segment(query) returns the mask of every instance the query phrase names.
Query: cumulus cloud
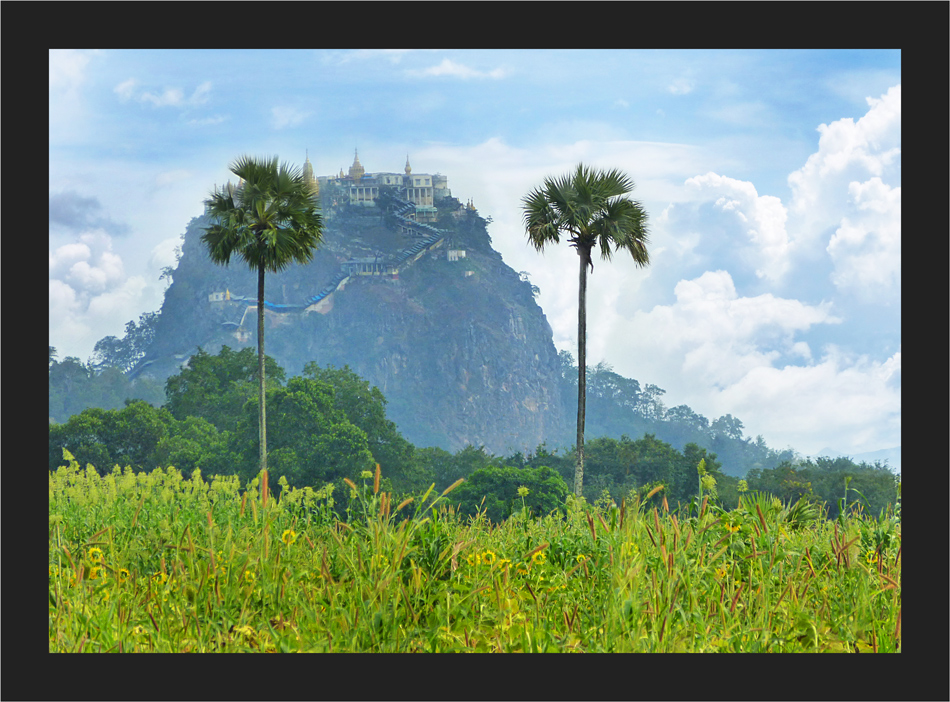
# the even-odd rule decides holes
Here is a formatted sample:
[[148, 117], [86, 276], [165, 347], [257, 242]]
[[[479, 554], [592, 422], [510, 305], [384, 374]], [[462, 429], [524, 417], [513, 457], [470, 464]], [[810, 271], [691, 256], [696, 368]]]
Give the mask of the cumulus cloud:
[[820, 135], [818, 151], [810, 156], [803, 167], [789, 175], [788, 182], [793, 194], [789, 209], [800, 218], [803, 236], [814, 236], [840, 221], [840, 208], [843, 196], [852, 181], [865, 181], [868, 175], [882, 177], [887, 173], [896, 173], [899, 179], [901, 122], [901, 85], [890, 88], [881, 98], [867, 98], [870, 110], [856, 122], [851, 118], [845, 118], [827, 125], [822, 123], [817, 129]]
[[829, 444], [846, 444], [850, 450], [866, 450], [900, 443], [900, 351], [881, 361], [827, 344], [817, 360], [807, 342], [796, 338], [817, 325], [842, 323], [828, 303], [813, 305], [772, 295], [739, 296], [729, 273], [721, 270], [707, 272], [694, 279], [680, 281], [675, 287], [675, 303], [657, 306], [616, 321], [609, 342], [617, 371], [662, 386], [670, 396], [711, 417], [729, 413], [742, 418], [750, 435], [763, 434], [774, 447], [792, 446], [807, 454]]
[[790, 242], [786, 229], [787, 211], [778, 197], [764, 195], [760, 196], [751, 182], [742, 181], [710, 172], [704, 175], [687, 179], [685, 184], [689, 187], [721, 194], [714, 205], [725, 212], [734, 212], [754, 249], [752, 259], [758, 277], [778, 281], [789, 269]]
[[786, 206], [778, 197], [759, 194], [753, 184], [713, 172], [688, 178], [684, 184], [722, 213], [732, 214], [750, 245], [740, 252], [740, 260], [753, 267], [758, 278], [773, 282], [786, 281], [790, 271], [813, 266], [824, 251], [833, 267], [829, 281], [839, 288], [867, 302], [896, 299], [900, 285], [900, 84], [889, 89], [880, 99], [868, 98], [869, 112], [856, 121], [848, 117], [819, 127], [818, 150], [808, 158], [803, 167], [789, 175], [788, 180], [792, 193]]
[[100, 229], [85, 232], [75, 241], [60, 246], [49, 252], [49, 327], [51, 344], [69, 348], [91, 348], [95, 341], [105, 335], [120, 333], [125, 322], [138, 316], [145, 305], [144, 297], [148, 287], [143, 276], [127, 276], [122, 258], [112, 250], [112, 240], [106, 232]]
[[[834, 324], [842, 321], [833, 315], [829, 303], [812, 306], [793, 299], [780, 298], [768, 293], [752, 297], [739, 297], [730, 274], [723, 270], [707, 272], [692, 280], [681, 280], [673, 289], [676, 301], [669, 305], [656, 305], [649, 312], [637, 311], [627, 325], [619, 326], [617, 332], [627, 337], [627, 354], [641, 369], [637, 375], [650, 376], [642, 367], [652, 368], [657, 378], [669, 375], [669, 365], [672, 359], [678, 359], [682, 392], [691, 393], [690, 388], [726, 387], [738, 381], [754, 368], [771, 366], [784, 352], [800, 354], [805, 350], [794, 341], [794, 333], [805, 331], [815, 324]], [[620, 330], [625, 326], [636, 329], [636, 336]]]
[[901, 255], [901, 187], [892, 188], [883, 183], [880, 178], [875, 177], [863, 183], [851, 182], [848, 188], [850, 199], [857, 211], [853, 215], [842, 219], [826, 249], [836, 265], [831, 280], [841, 289], [850, 291], [867, 300], [877, 300], [895, 291], [899, 296]]
[[80, 298], [98, 294], [121, 282], [124, 277], [124, 268], [121, 258], [111, 251], [111, 238], [102, 230], [85, 233], [79, 237], [80, 241], [61, 246], [49, 255], [49, 275], [72, 287]]
[[820, 363], [804, 366], [789, 365], [782, 368], [763, 365], [752, 369], [720, 394], [718, 402], [738, 416], [751, 418], [756, 431], [770, 437], [780, 446], [790, 445], [807, 454], [813, 454], [829, 443], [847, 444], [851, 451], [876, 449], [883, 445], [900, 445], [901, 390], [899, 381], [900, 367], [900, 350], [881, 363], [863, 355], [855, 357], [834, 346], [828, 346]]

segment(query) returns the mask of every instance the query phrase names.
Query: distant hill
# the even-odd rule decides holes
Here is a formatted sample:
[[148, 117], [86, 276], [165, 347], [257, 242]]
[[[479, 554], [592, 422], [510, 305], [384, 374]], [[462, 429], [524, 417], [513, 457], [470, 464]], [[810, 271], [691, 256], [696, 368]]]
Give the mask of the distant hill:
[[[537, 303], [530, 283], [503, 262], [501, 255], [492, 248], [485, 221], [474, 208], [447, 196], [439, 204], [437, 220], [419, 224], [410, 203], [392, 198], [387, 207], [324, 204], [328, 224], [323, 243], [308, 265], [293, 265], [266, 278], [265, 352], [294, 376], [309, 362], [350, 368], [385, 393], [388, 414], [406, 438], [417, 446], [435, 446], [454, 451], [472, 443], [499, 455], [532, 449], [548, 439], [570, 435], [560, 396], [560, 366], [551, 328]], [[235, 258], [229, 267], [213, 265], [200, 238], [208, 221], [202, 216], [191, 221], [184, 236], [182, 255], [154, 326], [154, 341], [129, 376], [164, 382], [200, 347], [214, 354], [225, 344], [234, 349], [256, 345], [256, 274]]]
[[885, 462], [899, 474], [901, 471], [901, 446], [860, 453], [842, 453], [830, 448], [825, 448], [818, 452], [817, 456], [826, 456], [830, 458], [835, 458], [844, 456], [850, 458], [857, 463], [863, 462], [872, 463], [876, 461]]

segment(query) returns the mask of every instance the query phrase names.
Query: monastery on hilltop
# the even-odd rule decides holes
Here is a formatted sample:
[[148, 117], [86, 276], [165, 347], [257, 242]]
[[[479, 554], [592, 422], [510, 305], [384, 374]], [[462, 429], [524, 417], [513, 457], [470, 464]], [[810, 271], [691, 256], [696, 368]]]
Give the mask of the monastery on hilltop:
[[347, 193], [349, 205], [374, 206], [381, 185], [395, 187], [398, 197], [415, 205], [415, 220], [421, 222], [435, 221], [437, 217], [436, 202], [451, 195], [446, 176], [439, 174], [413, 173], [407, 156], [404, 173], [381, 172], [367, 173], [358, 158], [358, 152], [355, 152], [354, 162], [345, 174], [342, 167], [337, 175], [314, 177], [312, 166], [307, 156], [304, 166], [304, 174], [318, 193], [320, 188], [329, 185], [337, 186]]

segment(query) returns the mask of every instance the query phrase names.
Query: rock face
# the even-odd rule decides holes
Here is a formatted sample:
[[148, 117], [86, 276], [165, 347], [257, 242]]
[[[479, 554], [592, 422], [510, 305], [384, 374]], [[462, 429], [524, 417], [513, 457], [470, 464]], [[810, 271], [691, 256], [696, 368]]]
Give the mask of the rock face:
[[[543, 441], [558, 442], [568, 434], [559, 389], [559, 364], [550, 326], [533, 296], [531, 286], [512, 270], [491, 247], [485, 221], [469, 208], [443, 212], [437, 225], [442, 239], [432, 244], [432, 230], [409, 230], [378, 210], [347, 207], [330, 219], [323, 244], [309, 264], [266, 275], [265, 351], [292, 375], [299, 374], [307, 363], [346, 365], [382, 390], [388, 401], [388, 414], [408, 440], [419, 446], [437, 446], [453, 451], [472, 443], [499, 455], [534, 448]], [[197, 217], [187, 227], [181, 257], [156, 325], [155, 342], [132, 375], [150, 375], [162, 381], [175, 372], [199, 346], [214, 354], [225, 344], [234, 349], [256, 345], [256, 275], [236, 256], [228, 267], [212, 264], [199, 238], [207, 221]], [[351, 272], [332, 293], [326, 294], [341, 278], [341, 272]], [[360, 275], [359, 271], [376, 270], [382, 274]]]

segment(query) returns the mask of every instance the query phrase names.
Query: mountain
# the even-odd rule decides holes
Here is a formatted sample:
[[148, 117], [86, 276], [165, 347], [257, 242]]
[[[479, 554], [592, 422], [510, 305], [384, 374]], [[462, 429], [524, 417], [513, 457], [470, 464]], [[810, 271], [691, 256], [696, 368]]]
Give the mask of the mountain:
[[[334, 202], [332, 189], [322, 185], [327, 231], [310, 264], [292, 265], [280, 273], [268, 273], [265, 282], [265, 349], [291, 376], [301, 373], [306, 364], [348, 366], [382, 391], [388, 401], [387, 413], [407, 439], [418, 446], [438, 446], [452, 452], [470, 444], [501, 454], [534, 449], [540, 443], [571, 436], [560, 392], [560, 366], [550, 326], [534, 298], [531, 285], [506, 264], [492, 246], [484, 218], [449, 195], [421, 213], [430, 223], [417, 222], [414, 204], [391, 195], [370, 207]], [[226, 345], [234, 349], [257, 345], [256, 273], [235, 256], [227, 267], [212, 263], [200, 238], [209, 221], [203, 216], [191, 220], [184, 234], [181, 255], [154, 327], [154, 340], [129, 377], [165, 381], [200, 347], [211, 354]]]
[[888, 466], [892, 468], [896, 473], [901, 473], [901, 446], [860, 453], [842, 453], [830, 448], [825, 448], [818, 452], [817, 456], [826, 456], [830, 458], [835, 458], [845, 456], [857, 463], [865, 462], [872, 463], [879, 461], [883, 464], [886, 460]]

